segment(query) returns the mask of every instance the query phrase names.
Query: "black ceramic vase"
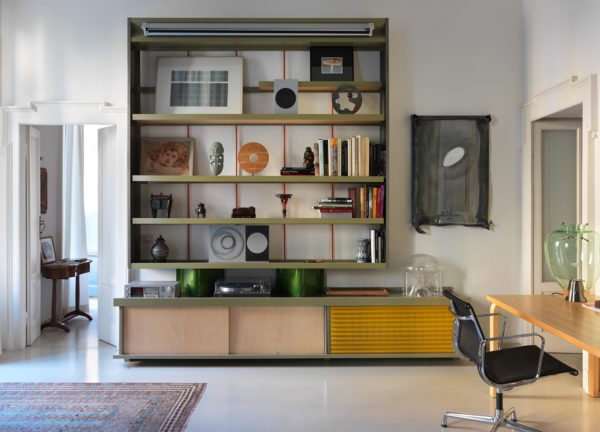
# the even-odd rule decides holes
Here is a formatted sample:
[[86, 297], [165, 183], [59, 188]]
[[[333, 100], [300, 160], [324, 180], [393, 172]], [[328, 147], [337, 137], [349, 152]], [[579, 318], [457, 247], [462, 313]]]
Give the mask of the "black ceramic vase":
[[151, 249], [151, 254], [153, 258], [153, 262], [165, 262], [167, 257], [169, 253], [169, 249], [166, 243], [164, 238], [160, 235], [159, 236]]

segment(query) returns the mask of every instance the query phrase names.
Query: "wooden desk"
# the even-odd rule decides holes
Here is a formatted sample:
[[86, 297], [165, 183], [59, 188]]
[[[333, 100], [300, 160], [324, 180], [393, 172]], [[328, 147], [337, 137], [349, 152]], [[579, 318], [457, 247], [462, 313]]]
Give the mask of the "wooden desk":
[[[89, 272], [91, 260], [87, 259], [67, 259], [41, 265], [41, 272], [43, 277], [53, 280], [52, 291], [52, 312], [51, 321], [46, 323], [42, 324], [41, 329], [48, 327], [56, 327], [68, 332], [71, 330], [63, 323], [78, 315], [86, 317], [91, 321], [92, 317], [88, 314], [80, 310], [80, 296], [79, 275]], [[56, 282], [60, 279], [68, 279], [72, 277], [76, 277], [76, 305], [75, 310], [69, 312], [63, 317], [62, 321], [57, 320], [56, 313]]]
[[[587, 393], [593, 397], [599, 397], [600, 385], [600, 313], [583, 307], [581, 303], [576, 303], [565, 301], [563, 296], [547, 295], [488, 295], [487, 300], [491, 302], [490, 312], [495, 313], [500, 308], [505, 310], [545, 330], [583, 350], [588, 351], [587, 366], [588, 370]], [[491, 337], [498, 336], [498, 323], [496, 318], [490, 317], [490, 331]], [[494, 344], [491, 349], [496, 349], [498, 344]], [[588, 298], [588, 302], [594, 302]]]

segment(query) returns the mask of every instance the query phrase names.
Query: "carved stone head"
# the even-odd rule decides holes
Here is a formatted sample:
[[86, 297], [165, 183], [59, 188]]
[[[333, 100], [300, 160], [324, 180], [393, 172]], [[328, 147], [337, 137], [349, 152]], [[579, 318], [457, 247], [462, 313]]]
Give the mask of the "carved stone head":
[[224, 150], [223, 145], [219, 142], [213, 142], [209, 148], [209, 155], [210, 169], [213, 175], [218, 175], [222, 172], [224, 163]]

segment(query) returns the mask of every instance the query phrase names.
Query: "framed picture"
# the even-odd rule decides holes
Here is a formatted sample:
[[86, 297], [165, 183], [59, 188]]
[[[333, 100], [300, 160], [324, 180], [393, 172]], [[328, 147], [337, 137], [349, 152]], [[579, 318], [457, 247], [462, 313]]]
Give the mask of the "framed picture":
[[47, 168], [40, 168], [40, 212], [43, 214], [47, 213], [47, 203], [48, 189]]
[[242, 114], [243, 84], [243, 57], [234, 56], [232, 57], [158, 57], [157, 64], [156, 95], [155, 112], [162, 114]]
[[353, 64], [353, 47], [311, 47], [310, 52], [310, 77], [311, 81], [354, 81]]
[[194, 142], [194, 138], [153, 138], [148, 137], [142, 138], [141, 161], [141, 174], [148, 175], [192, 175]]
[[56, 261], [56, 258], [54, 244], [52, 235], [47, 237], [42, 237], [40, 240], [41, 260], [42, 264], [50, 263]]
[[412, 115], [412, 224], [417, 232], [422, 233], [421, 225], [460, 225], [474, 227], [489, 228], [489, 124], [492, 118], [488, 115], [474, 116], [424, 116]]

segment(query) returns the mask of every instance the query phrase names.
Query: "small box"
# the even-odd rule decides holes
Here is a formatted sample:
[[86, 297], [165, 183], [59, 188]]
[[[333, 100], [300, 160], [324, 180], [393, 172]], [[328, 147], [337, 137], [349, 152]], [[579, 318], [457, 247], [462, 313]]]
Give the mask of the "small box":
[[178, 281], [133, 281], [125, 285], [125, 298], [171, 298], [180, 297], [180, 285]]

